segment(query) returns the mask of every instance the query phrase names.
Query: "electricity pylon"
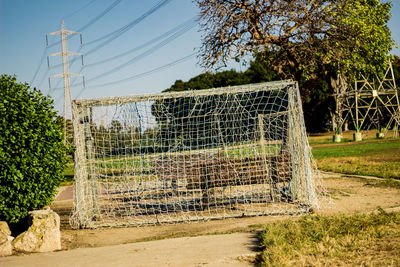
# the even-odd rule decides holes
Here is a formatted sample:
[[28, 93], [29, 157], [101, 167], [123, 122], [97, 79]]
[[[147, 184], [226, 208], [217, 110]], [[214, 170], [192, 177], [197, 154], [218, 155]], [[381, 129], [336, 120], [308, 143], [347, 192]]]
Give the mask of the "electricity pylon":
[[[67, 144], [68, 142], [67, 133], [68, 135], [69, 131], [67, 131], [67, 118], [70, 113], [71, 115], [71, 121], [72, 119], [71, 104], [72, 100], [70, 82], [70, 76], [82, 76], [83, 78], [83, 86], [84, 84], [84, 78], [81, 74], [75, 74], [69, 72], [69, 65], [68, 56], [73, 55], [82, 55], [79, 53], [69, 52], [67, 46], [67, 36], [74, 34], [81, 34], [80, 33], [67, 30], [63, 19], [61, 25], [61, 30], [56, 32], [50, 33], [48, 35], [61, 35], [61, 52], [55, 53], [48, 56], [62, 56], [63, 73], [54, 75], [49, 77], [49, 86], [51, 89], [50, 78], [56, 78], [63, 77], [64, 83], [64, 104], [63, 108], [64, 128], [64, 143]], [[46, 41], [48, 46], [47, 36], [46, 34]], [[82, 34], [80, 40], [82, 45]], [[82, 58], [82, 66], [83, 64], [83, 56]], [[48, 59], [48, 66], [49, 64], [49, 57]], [[72, 128], [70, 132], [72, 132]]]
[[334, 96], [336, 101], [336, 125], [340, 130], [345, 120], [352, 120], [357, 133], [357, 141], [362, 140], [361, 130], [368, 130], [375, 127], [381, 131], [383, 128], [382, 136], [386, 135], [389, 128], [397, 129], [393, 132], [394, 137], [398, 137], [398, 130], [400, 127], [400, 107], [399, 88], [397, 88], [392, 65], [389, 60], [387, 69], [383, 77], [377, 77], [374, 79], [368, 79], [362, 75], [362, 79], [354, 81], [354, 87], [344, 81], [337, 85], [338, 89]]

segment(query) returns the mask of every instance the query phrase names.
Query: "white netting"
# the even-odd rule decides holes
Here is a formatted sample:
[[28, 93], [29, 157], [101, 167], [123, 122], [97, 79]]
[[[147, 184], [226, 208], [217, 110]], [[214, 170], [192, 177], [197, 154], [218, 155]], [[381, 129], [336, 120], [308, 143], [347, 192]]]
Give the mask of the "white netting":
[[315, 192], [312, 178], [314, 169], [311, 160], [311, 154], [307, 139], [297, 83], [290, 81], [275, 82], [206, 90], [74, 101], [73, 106], [76, 151], [75, 180], [75, 207], [71, 222], [74, 227], [86, 227], [136, 225], [202, 220], [220, 218], [274, 214], [290, 214], [308, 212], [315, 203]]

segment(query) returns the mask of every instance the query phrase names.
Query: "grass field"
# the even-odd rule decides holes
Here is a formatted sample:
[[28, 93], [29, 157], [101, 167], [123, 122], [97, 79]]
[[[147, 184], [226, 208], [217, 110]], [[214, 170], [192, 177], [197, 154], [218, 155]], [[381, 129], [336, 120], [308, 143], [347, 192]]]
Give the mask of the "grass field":
[[315, 146], [312, 151], [315, 159], [320, 170], [349, 174], [374, 176], [384, 178], [400, 179], [400, 139], [392, 140], [352, 142], [351, 143], [322, 146]]
[[[351, 141], [352, 132], [344, 133], [344, 141], [337, 144], [332, 142], [332, 134], [322, 134], [309, 137], [309, 141], [313, 148], [312, 152], [320, 170], [349, 174], [375, 176], [385, 178], [400, 179], [400, 139], [387, 139], [379, 140], [375, 138], [376, 132], [370, 131], [365, 137], [366, 139], [361, 142], [355, 142]], [[142, 165], [140, 157], [133, 157], [129, 162], [130, 166], [126, 166], [127, 163], [125, 159], [111, 158], [102, 163], [102, 168], [119, 168], [123, 169], [128, 167], [133, 168], [140, 166], [146, 169], [152, 168], [147, 160]], [[260, 146], [251, 146], [247, 145], [238, 146], [234, 149], [229, 149], [224, 153], [237, 158], [241, 158], [252, 155], [256, 155], [260, 153]], [[72, 158], [70, 158], [64, 173], [65, 181], [62, 185], [69, 184], [73, 181], [74, 168]], [[268, 154], [275, 154], [280, 147], [280, 144], [269, 145], [267, 150]]]
[[260, 257], [260, 266], [267, 266], [380, 266], [400, 266], [400, 213], [387, 213], [382, 210], [378, 213], [332, 216], [306, 216], [296, 220], [290, 219], [265, 225], [260, 234], [260, 241], [263, 251]]
[[[280, 150], [282, 145], [281, 142], [273, 141], [265, 145], [264, 150], [262, 148], [258, 143], [244, 143], [228, 147], [225, 151], [223, 147], [219, 147], [210, 149], [188, 150], [179, 152], [161, 153], [156, 153], [145, 155], [109, 156], [100, 158], [93, 160], [97, 168], [104, 174], [116, 174], [128, 170], [140, 172], [144, 174], [149, 174], [153, 168], [152, 163], [162, 157], [172, 159], [177, 159], [182, 156], [195, 157], [200, 154], [209, 155], [223, 152], [224, 156], [230, 157], [236, 159], [240, 159], [252, 157], [260, 157], [264, 151], [268, 156], [277, 155]], [[64, 171], [64, 180], [62, 185], [69, 185], [73, 182], [74, 174], [74, 164], [72, 157], [68, 157], [68, 162]]]
[[74, 177], [74, 163], [72, 157], [68, 156], [68, 161], [63, 173], [64, 178], [62, 183], [60, 184], [63, 185], [70, 185], [73, 183]]
[[[334, 133], [330, 132], [328, 133], [310, 134], [309, 138], [309, 142], [311, 146], [321, 145], [326, 144], [333, 144], [333, 137]], [[379, 132], [376, 130], [371, 130], [366, 132], [362, 132], [362, 137], [364, 142], [372, 141], [372, 142], [377, 140], [376, 135]], [[343, 132], [342, 136], [342, 140], [339, 144], [353, 143], [353, 137], [354, 131], [346, 131], [348, 132]], [[387, 131], [386, 136], [383, 140], [387, 140], [392, 138], [396, 134], [392, 131]]]

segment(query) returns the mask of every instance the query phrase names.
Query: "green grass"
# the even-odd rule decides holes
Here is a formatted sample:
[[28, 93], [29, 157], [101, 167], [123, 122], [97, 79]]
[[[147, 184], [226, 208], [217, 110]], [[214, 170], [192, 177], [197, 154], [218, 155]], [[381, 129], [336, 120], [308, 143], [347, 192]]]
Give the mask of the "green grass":
[[354, 266], [373, 266], [377, 265], [386, 266], [398, 266], [400, 262], [400, 221], [400, 213], [387, 213], [381, 210], [376, 214], [368, 214], [329, 216], [306, 216], [297, 220], [290, 219], [266, 225], [260, 233], [260, 240], [262, 248], [262, 253], [260, 259], [260, 265], [265, 266], [341, 266], [345, 265]]
[[400, 140], [385, 140], [387, 141], [375, 142], [360, 142], [348, 144], [340, 144], [329, 146], [317, 147], [312, 149], [313, 156], [316, 160], [319, 169], [326, 171], [349, 174], [373, 176], [384, 178], [391, 178], [400, 179]]
[[[194, 158], [198, 155], [202, 153], [206, 154], [221, 153], [225, 156], [237, 159], [242, 159], [250, 157], [261, 157], [264, 151], [269, 156], [278, 154], [282, 145], [281, 143], [273, 143], [267, 144], [263, 147], [258, 144], [260, 143], [246, 143], [242, 144], [237, 144], [233, 146], [229, 146], [225, 151], [223, 147], [208, 149], [191, 150], [168, 153], [158, 153], [143, 155], [110, 156], [94, 159], [96, 167], [103, 175], [112, 175], [126, 173], [124, 172], [136, 173], [136, 175], [146, 175], [150, 174], [153, 168], [153, 163], [163, 156], [163, 158], [173, 161], [181, 156], [193, 156]], [[65, 180], [69, 181], [73, 180], [73, 172], [74, 172], [72, 159], [71, 158], [64, 172]]]
[[[332, 132], [326, 132], [328, 133], [310, 134], [309, 138], [309, 142], [311, 146], [330, 144], [333, 144], [333, 137], [334, 133]], [[387, 140], [392, 139], [395, 133], [391, 130], [388, 131], [383, 139], [377, 139], [376, 136], [377, 132], [378, 134], [378, 130], [374, 129], [373, 130], [365, 131], [362, 132], [363, 140], [365, 142], [374, 142], [378, 140]], [[342, 133], [342, 136], [340, 144], [353, 143], [353, 135], [356, 131], [348, 131]]]
[[[307, 139], [309, 139], [309, 144], [312, 146], [320, 145], [331, 144], [333, 143], [331, 134], [330, 136], [325, 136], [321, 137], [311, 136]], [[351, 138], [342, 138], [341, 140], [341, 144], [345, 143], [349, 143], [353, 142], [353, 139]]]
[[340, 145], [325, 147], [313, 148], [313, 155], [315, 159], [325, 158], [330, 157], [328, 158], [347, 157], [359, 157], [375, 155], [382, 154], [389, 154], [398, 152], [400, 148], [400, 140], [398, 141], [391, 141], [381, 142], [367, 143], [363, 142], [359, 143], [351, 143], [351, 145]]
[[68, 161], [66, 166], [63, 172], [64, 179], [63, 180], [61, 183], [61, 186], [68, 185], [72, 184], [74, 179], [74, 163], [72, 159], [72, 157], [68, 157]]
[[[371, 140], [366, 141], [343, 143], [317, 147], [312, 150], [313, 154], [318, 166], [321, 170], [348, 174], [378, 176], [376, 177], [400, 179], [400, 140], [382, 140], [378, 142]], [[123, 172], [127, 170], [132, 170], [143, 171], [143, 174], [150, 174], [152, 167], [152, 160], [147, 157], [143, 160], [142, 156], [133, 156], [123, 159], [119, 157], [109, 157], [104, 161], [98, 160], [96, 164], [105, 174]], [[226, 152], [221, 148], [218, 149], [229, 157], [240, 158], [245, 158], [251, 156], [262, 155], [262, 147], [258, 144], [240, 144], [235, 146], [229, 147]], [[70, 184], [73, 180], [74, 168], [71, 157], [67, 166], [64, 172], [65, 182]], [[268, 155], [273, 155], [279, 152], [281, 144], [278, 143], [265, 145], [265, 150]], [[207, 149], [192, 151], [177, 152], [176, 155], [188, 155], [199, 152], [207, 153]], [[318, 136], [316, 137], [310, 137], [310, 141], [321, 142], [326, 142], [326, 136]], [[159, 154], [154, 154], [155, 159]], [[170, 155], [173, 158], [175, 154]]]

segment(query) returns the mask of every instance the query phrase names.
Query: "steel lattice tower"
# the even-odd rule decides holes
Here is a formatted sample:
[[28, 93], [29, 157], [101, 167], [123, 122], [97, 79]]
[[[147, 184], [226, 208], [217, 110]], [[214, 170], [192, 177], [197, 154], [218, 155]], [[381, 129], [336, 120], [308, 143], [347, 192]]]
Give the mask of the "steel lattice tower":
[[[61, 51], [48, 56], [61, 56], [62, 58], [63, 73], [57, 74], [49, 77], [49, 85], [51, 88], [50, 82], [50, 78], [58, 78], [62, 77], [64, 81], [64, 100], [63, 107], [64, 129], [64, 142], [67, 143], [68, 136], [69, 132], [67, 129], [68, 128], [67, 121], [68, 119], [72, 120], [71, 101], [72, 103], [71, 89], [70, 76], [83, 76], [80, 74], [69, 73], [69, 55], [80, 55], [82, 54], [68, 51], [67, 43], [68, 35], [79, 34], [79, 32], [75, 32], [67, 30], [63, 19], [61, 25], [61, 30], [56, 32], [50, 33], [47, 35], [61, 35]], [[80, 39], [82, 45], [82, 34]], [[82, 60], [82, 66], [83, 64], [83, 58]]]

